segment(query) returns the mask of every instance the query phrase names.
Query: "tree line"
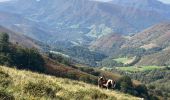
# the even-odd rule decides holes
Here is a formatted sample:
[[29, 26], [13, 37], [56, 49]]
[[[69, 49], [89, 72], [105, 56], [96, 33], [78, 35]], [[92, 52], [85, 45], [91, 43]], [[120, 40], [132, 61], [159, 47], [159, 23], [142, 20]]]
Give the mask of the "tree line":
[[12, 66], [16, 66], [14, 67], [21, 69], [26, 69], [34, 71], [42, 72], [45, 71], [45, 66], [44, 68], [45, 63], [42, 56], [41, 55], [38, 51], [39, 50], [37, 50], [33, 48], [25, 48], [20, 46], [16, 44], [11, 44], [9, 41], [9, 35], [6, 33], [0, 33], [0, 65]]

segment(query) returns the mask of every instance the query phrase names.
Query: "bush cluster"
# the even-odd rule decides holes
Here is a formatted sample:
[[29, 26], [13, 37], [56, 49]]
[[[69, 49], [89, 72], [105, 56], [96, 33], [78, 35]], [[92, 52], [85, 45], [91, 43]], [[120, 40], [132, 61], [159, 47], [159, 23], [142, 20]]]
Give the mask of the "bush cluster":
[[34, 49], [35, 48], [27, 49], [29, 48], [24, 48], [20, 46], [12, 44], [9, 41], [9, 37], [7, 33], [0, 33], [0, 65], [12, 66], [16, 66], [18, 68], [22, 69], [26, 69], [36, 71], [43, 72], [45, 69], [44, 64], [45, 64], [42, 56], [40, 55], [42, 54], [39, 54], [38, 50]]

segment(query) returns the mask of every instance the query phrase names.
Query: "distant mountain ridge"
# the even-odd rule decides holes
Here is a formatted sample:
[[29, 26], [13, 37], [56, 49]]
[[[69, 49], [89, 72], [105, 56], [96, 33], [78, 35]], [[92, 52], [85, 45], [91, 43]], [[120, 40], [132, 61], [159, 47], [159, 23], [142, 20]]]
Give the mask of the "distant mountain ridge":
[[128, 42], [123, 45], [125, 47], [135, 47], [148, 49], [156, 47], [166, 48], [170, 46], [170, 39], [169, 41], [170, 35], [170, 21], [169, 23], [167, 22], [168, 23], [163, 23], [155, 25], [135, 35], [131, 37], [131, 38]]
[[131, 1], [127, 0], [112, 0], [111, 3], [123, 6], [130, 7], [138, 8], [148, 10], [161, 10], [159, 11], [170, 12], [165, 10], [168, 10], [170, 8], [169, 5], [170, 4], [165, 4], [160, 1], [156, 0], [139, 0], [141, 1], [137, 0], [129, 0]]
[[154, 26], [147, 29], [133, 36], [132, 37], [129, 41], [125, 43], [122, 47], [128, 47], [143, 48], [147, 50], [157, 48], [159, 48], [158, 52], [143, 56], [139, 62], [138, 61], [137, 65], [153, 65], [166, 66], [170, 64], [170, 46], [170, 22], [166, 22], [168, 23], [163, 23], [155, 25]]
[[[119, 1], [113, 0], [113, 3], [109, 3], [92, 1], [84, 0], [49, 0], [51, 1], [43, 0], [38, 1], [34, 0], [16, 0], [7, 2], [3, 3], [0, 3], [0, 11], [2, 11], [14, 14], [20, 15], [21, 19], [25, 19], [31, 22], [29, 25], [31, 27], [24, 27], [25, 31], [23, 32], [26, 34], [37, 34], [36, 36], [28, 35], [40, 40], [40, 39], [47, 38], [41, 41], [48, 41], [52, 42], [60, 40], [58, 41], [63, 41], [67, 40], [76, 42], [82, 44], [84, 40], [88, 43], [92, 41], [86, 40], [89, 38], [93, 38], [92, 40], [96, 39], [108, 34], [112, 33], [129, 34], [136, 33], [144, 29], [157, 23], [163, 22], [169, 20], [170, 10], [170, 6], [162, 3], [155, 0], [147, 0], [139, 2], [136, 2], [136, 0], [126, 2], [122, 0]], [[7, 23], [5, 19], [5, 21], [1, 22], [0, 23], [4, 25], [14, 24], [18, 23]], [[130, 3], [136, 5], [134, 5], [129, 7], [122, 4]], [[139, 6], [136, 6], [137, 5], [143, 5], [142, 7], [147, 9], [143, 9]], [[16, 27], [19, 29], [22, 27], [18, 26]], [[10, 27], [11, 30], [16, 28]], [[150, 8], [154, 8], [151, 11]]]

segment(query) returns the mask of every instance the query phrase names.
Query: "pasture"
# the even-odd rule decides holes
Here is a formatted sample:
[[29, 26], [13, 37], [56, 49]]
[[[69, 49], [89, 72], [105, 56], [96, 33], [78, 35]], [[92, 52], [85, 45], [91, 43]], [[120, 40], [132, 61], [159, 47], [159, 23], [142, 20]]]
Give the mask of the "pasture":
[[150, 70], [161, 69], [166, 67], [164, 66], [132, 66], [128, 67], [116, 67], [116, 69], [128, 72], [133, 72], [131, 73], [135, 72], [138, 72]]
[[114, 61], [125, 64], [128, 64], [134, 61], [136, 57], [123, 57], [119, 58], [113, 59]]

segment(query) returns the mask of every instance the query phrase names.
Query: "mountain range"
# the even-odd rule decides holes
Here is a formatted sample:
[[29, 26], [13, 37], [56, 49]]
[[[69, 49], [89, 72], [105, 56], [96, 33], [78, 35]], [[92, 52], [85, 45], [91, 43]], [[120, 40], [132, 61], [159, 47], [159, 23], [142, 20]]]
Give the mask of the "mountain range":
[[140, 32], [135, 34], [136, 35], [125, 36], [117, 34], [110, 34], [102, 37], [98, 39], [94, 42], [92, 42], [89, 48], [93, 50], [99, 51], [109, 56], [109, 60], [110, 58], [112, 59], [116, 57], [133, 56], [140, 56], [139, 62], [135, 63], [135, 64], [140, 66], [143, 65], [156, 65], [160, 66], [169, 65], [170, 63], [169, 59], [170, 59], [169, 53], [170, 47], [170, 23], [168, 22], [164, 23], [157, 24], [146, 29]]
[[164, 4], [156, 0], [145, 0], [140, 2], [137, 0], [123, 1], [125, 0], [114, 0], [111, 2], [100, 2], [85, 0], [52, 0], [48, 1], [44, 0], [37, 1], [37, 0], [15, 0], [11, 1], [5, 2], [0, 3], [0, 11], [1, 15], [0, 20], [0, 25], [7, 27], [12, 30], [22, 33], [32, 38], [48, 43], [52, 42], [53, 43], [59, 41], [68, 41], [75, 42], [79, 44], [88, 44], [96, 39], [108, 34], [112, 34], [116, 33], [123, 34], [132, 34], [137, 33], [142, 30], [157, 23], [168, 21], [170, 20], [169, 15], [170, 17], [170, 7], [168, 4]]
[[[129, 1], [121, 0], [113, 0], [110, 2], [101, 2], [85, 0], [52, 0], [48, 1], [44, 0], [12, 0], [14, 1], [2, 2], [0, 4], [0, 25], [7, 29], [11, 30], [15, 33], [19, 33], [34, 40], [39, 41], [52, 46], [52, 47], [56, 47], [58, 44], [67, 48], [71, 47], [76, 45], [89, 47], [90, 50], [98, 51], [103, 53], [107, 55], [119, 51], [124, 48], [136, 48], [148, 50], [155, 48], [160, 48], [161, 50], [158, 55], [168, 49], [170, 45], [169, 41], [169, 37], [170, 5], [162, 3], [156, 0], [146, 0], [142, 1], [134, 0]], [[147, 63], [151, 64], [153, 60]]]

